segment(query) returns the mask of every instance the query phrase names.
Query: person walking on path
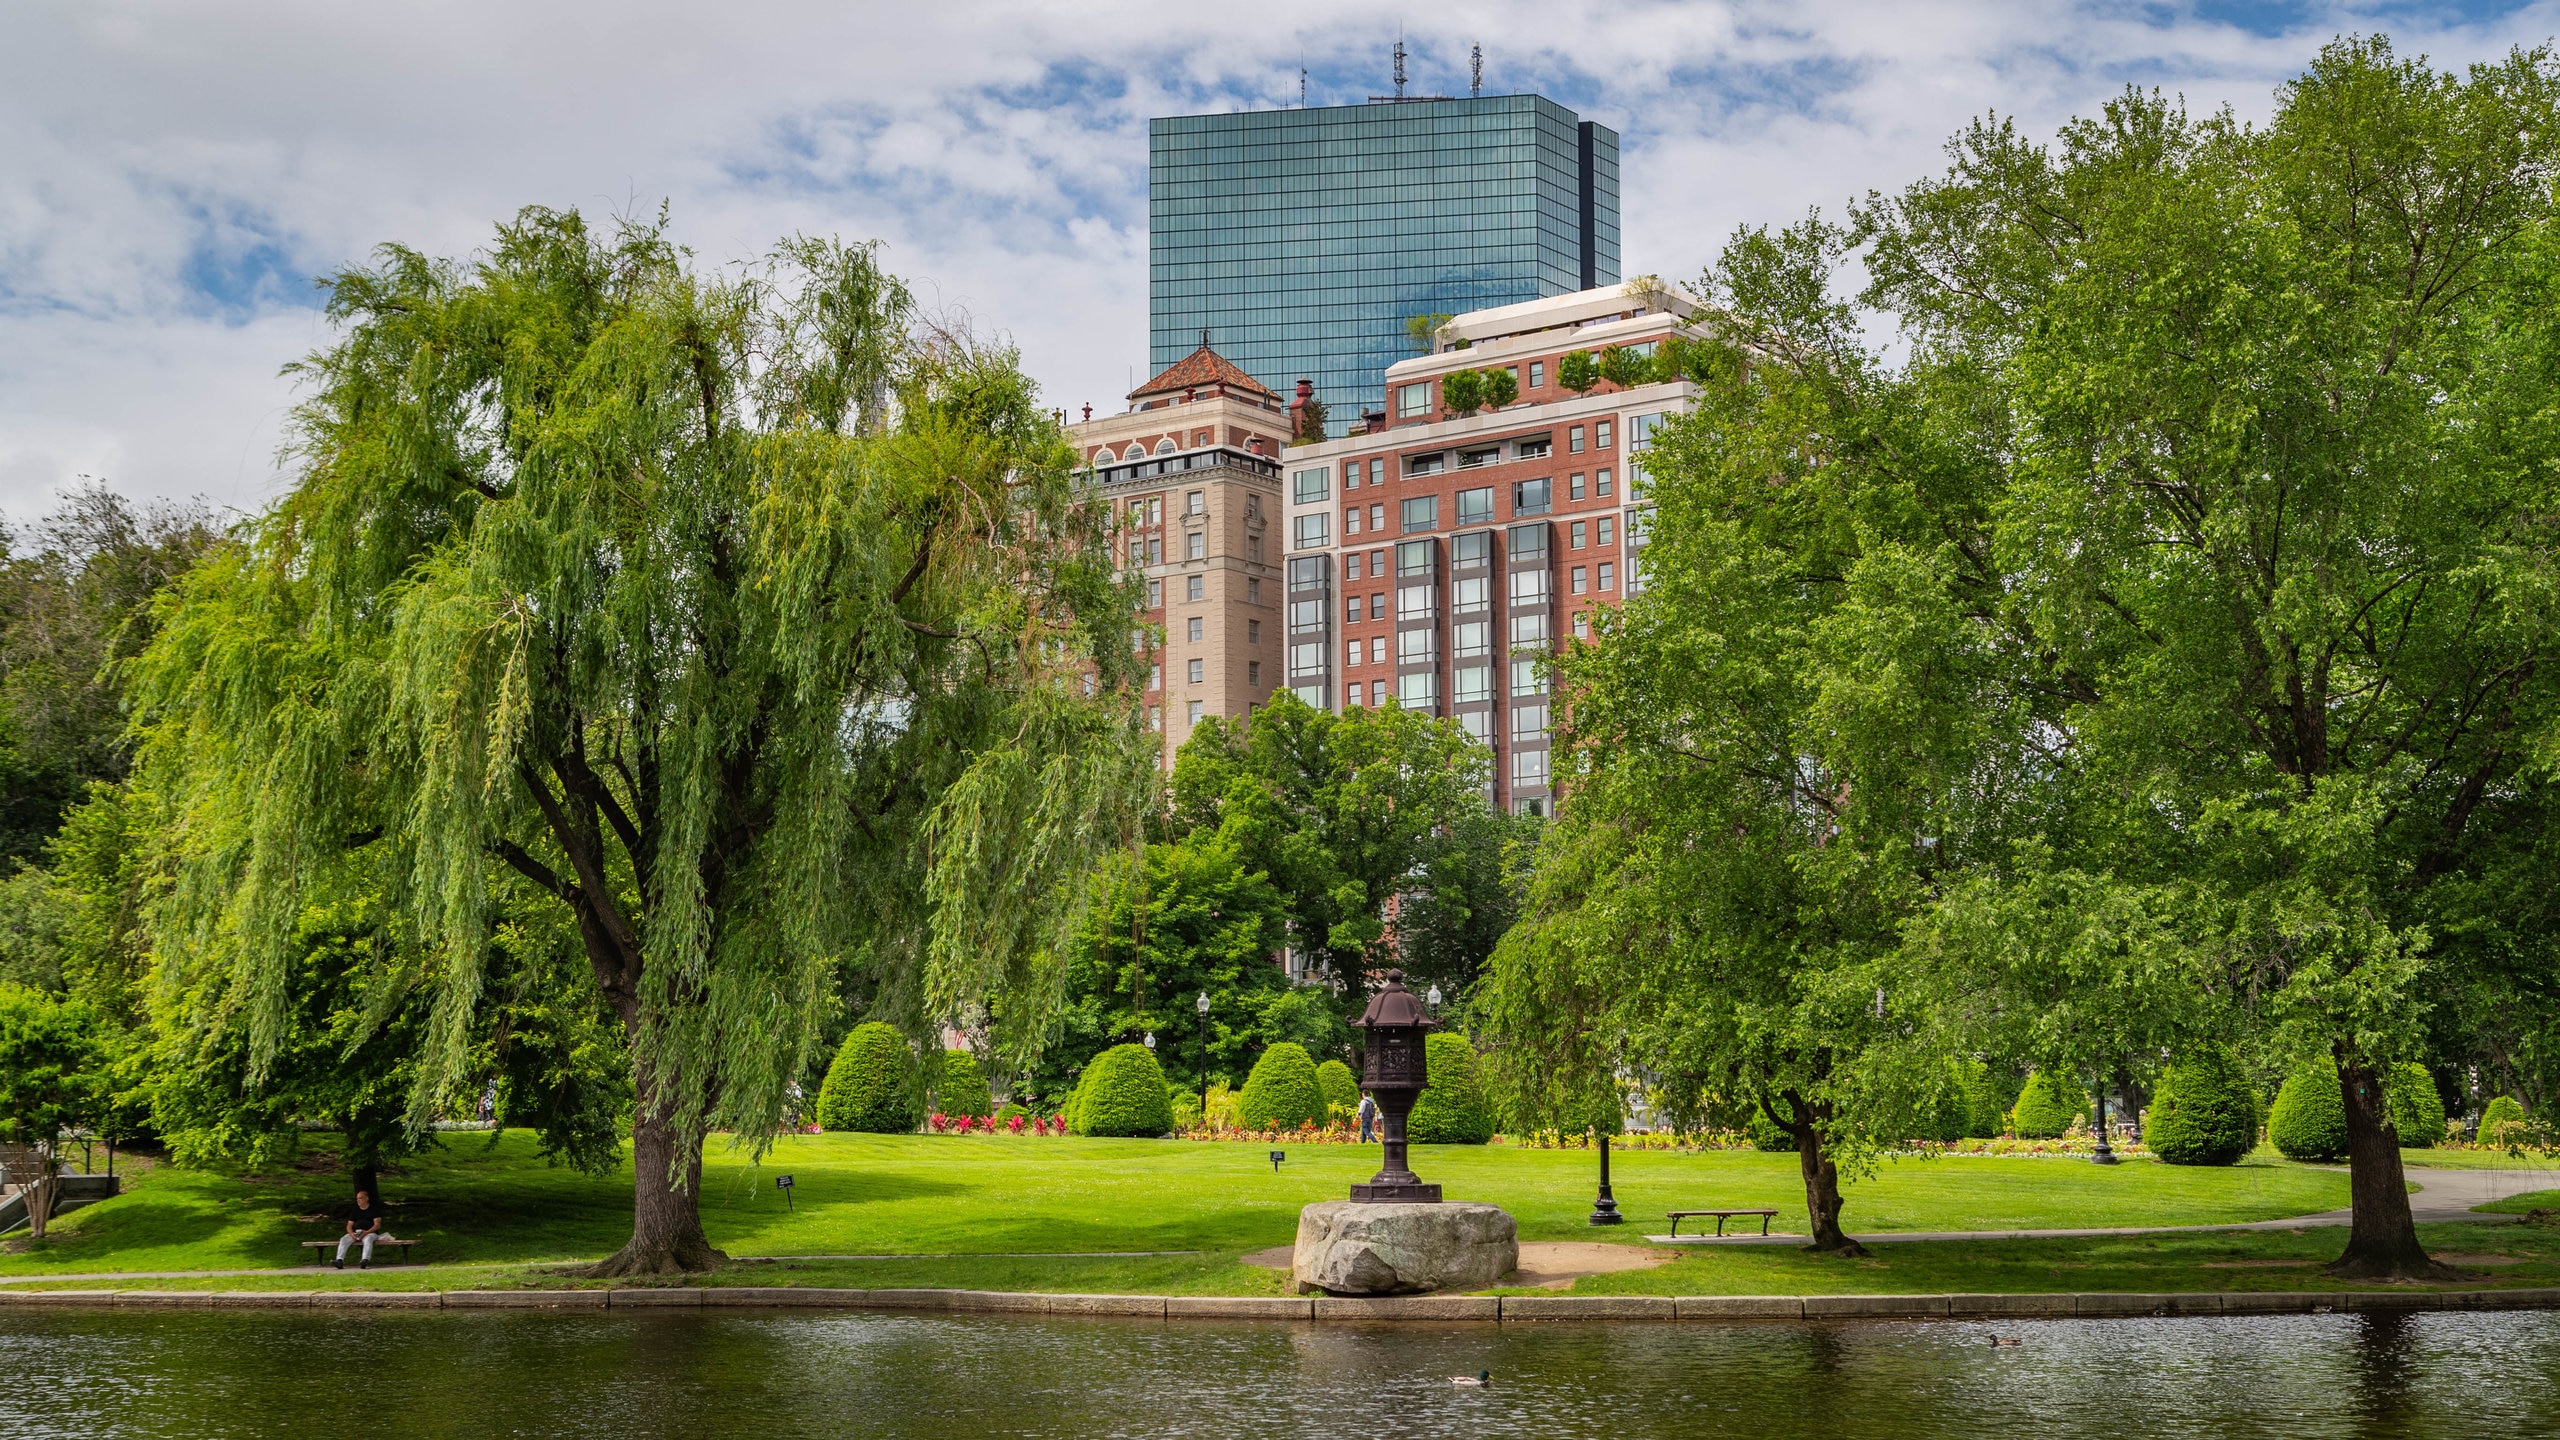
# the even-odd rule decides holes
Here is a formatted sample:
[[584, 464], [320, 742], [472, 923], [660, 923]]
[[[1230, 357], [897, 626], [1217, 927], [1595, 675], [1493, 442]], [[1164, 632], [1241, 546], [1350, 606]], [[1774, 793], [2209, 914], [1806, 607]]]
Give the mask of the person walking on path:
[[1357, 1111], [1360, 1128], [1360, 1143], [1370, 1143], [1378, 1114], [1378, 1108], [1373, 1097], [1364, 1092], [1361, 1096]]
[[359, 1269], [368, 1269], [376, 1238], [382, 1233], [383, 1216], [379, 1207], [369, 1191], [357, 1190], [353, 1208], [347, 1213], [345, 1233], [339, 1238], [333, 1268], [343, 1269], [348, 1250], [361, 1239], [362, 1248]]

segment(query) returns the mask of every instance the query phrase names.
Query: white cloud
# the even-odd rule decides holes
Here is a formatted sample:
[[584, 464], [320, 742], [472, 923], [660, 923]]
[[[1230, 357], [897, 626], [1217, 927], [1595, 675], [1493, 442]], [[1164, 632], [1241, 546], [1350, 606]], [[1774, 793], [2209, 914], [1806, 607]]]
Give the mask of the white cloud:
[[[793, 230], [877, 237], [924, 293], [1014, 332], [1055, 403], [1108, 402], [1145, 361], [1145, 123], [1149, 116], [1292, 102], [1302, 57], [1318, 104], [1382, 91], [1395, 17], [1337, 0], [1273, 8], [1145, 5], [784, 3], [710, 11], [665, 0], [619, 5], [244, 3], [212, 8], [166, 0], [13, 5], [0, 20], [0, 511], [23, 516], [83, 472], [141, 494], [197, 494], [252, 507], [276, 484], [270, 464], [291, 392], [276, 370], [324, 338], [305, 281], [387, 240], [463, 254], [524, 203], [644, 212], [669, 199], [678, 236], [709, 261], [746, 257]], [[1626, 267], [1693, 274], [1737, 222], [1783, 220], [1934, 168], [1943, 136], [1991, 107], [2042, 131], [2135, 81], [2263, 115], [2272, 87], [2335, 31], [2382, 28], [2450, 63], [2560, 30], [2554, 0], [2452, 24], [2351, 7], [2242, 7], [2292, 21], [2239, 28], [2204, 6], [1795, 0], [1784, 4], [1486, 0], [1409, 18], [1416, 90], [1462, 87], [1467, 44], [1485, 43], [1489, 89], [1538, 89], [1622, 131]]]

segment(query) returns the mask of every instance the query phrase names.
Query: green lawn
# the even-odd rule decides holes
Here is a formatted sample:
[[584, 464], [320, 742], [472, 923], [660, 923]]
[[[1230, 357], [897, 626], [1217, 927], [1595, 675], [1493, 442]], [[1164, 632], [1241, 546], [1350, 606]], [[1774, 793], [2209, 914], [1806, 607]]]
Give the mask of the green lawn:
[[[705, 1224], [714, 1243], [740, 1257], [996, 1255], [1007, 1252], [1196, 1251], [1221, 1260], [1290, 1241], [1302, 1205], [1339, 1196], [1378, 1166], [1377, 1147], [1293, 1146], [1275, 1175], [1264, 1146], [1127, 1140], [834, 1135], [785, 1138], [761, 1168], [714, 1147], [704, 1182]], [[2043, 1228], [2212, 1223], [2287, 1217], [2344, 1205], [2344, 1174], [2262, 1160], [2223, 1170], [2135, 1162], [2108, 1169], [2062, 1159], [1894, 1161], [1848, 1190], [1852, 1231]], [[0, 1274], [274, 1268], [308, 1262], [295, 1241], [333, 1235], [346, 1184], [322, 1146], [301, 1166], [248, 1176], [152, 1168], [122, 1198], [63, 1217], [43, 1250], [26, 1251], [22, 1234], [0, 1258]], [[521, 1264], [598, 1258], [628, 1235], [629, 1174], [593, 1179], [541, 1164], [526, 1133], [507, 1132], [493, 1150], [485, 1136], [459, 1135], [386, 1178], [394, 1233], [420, 1240], [421, 1262]], [[1587, 1238], [1596, 1159], [1590, 1152], [1483, 1147], [1416, 1147], [1414, 1164], [1456, 1198], [1499, 1202], [1518, 1218], [1523, 1239]], [[1657, 1229], [1668, 1207], [1774, 1205], [1780, 1230], [1803, 1230], [1801, 1190], [1791, 1155], [1637, 1152], [1616, 1157], [1615, 1194], [1639, 1229]], [[797, 1181], [789, 1207], [771, 1181], [787, 1172]]]

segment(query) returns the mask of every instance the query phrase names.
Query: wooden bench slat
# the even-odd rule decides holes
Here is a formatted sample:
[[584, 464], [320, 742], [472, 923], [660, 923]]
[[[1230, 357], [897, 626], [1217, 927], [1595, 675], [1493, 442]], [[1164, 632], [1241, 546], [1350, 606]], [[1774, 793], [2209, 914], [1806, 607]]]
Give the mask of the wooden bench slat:
[[1739, 1207], [1730, 1209], [1693, 1209], [1665, 1212], [1672, 1222], [1672, 1235], [1676, 1237], [1680, 1219], [1713, 1216], [1717, 1218], [1717, 1234], [1720, 1238], [1725, 1232], [1725, 1221], [1738, 1216], [1760, 1216], [1763, 1221], [1762, 1235], [1767, 1236], [1770, 1222], [1778, 1212], [1774, 1208]]

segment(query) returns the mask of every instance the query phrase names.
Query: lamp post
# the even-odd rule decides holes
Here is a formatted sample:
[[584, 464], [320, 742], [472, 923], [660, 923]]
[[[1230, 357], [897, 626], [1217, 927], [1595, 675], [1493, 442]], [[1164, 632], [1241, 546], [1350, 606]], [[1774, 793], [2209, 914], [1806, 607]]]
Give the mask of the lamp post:
[[1407, 1165], [1406, 1119], [1421, 1090], [1429, 1087], [1424, 1032], [1435, 1024], [1403, 984], [1402, 970], [1388, 970], [1384, 986], [1355, 1023], [1366, 1031], [1361, 1082], [1374, 1098], [1382, 1115], [1383, 1165], [1370, 1182], [1350, 1187], [1350, 1198], [1357, 1203], [1440, 1203], [1441, 1186], [1421, 1181]]
[[1211, 1005], [1209, 994], [1204, 988], [1198, 994], [1195, 1005], [1200, 1027], [1199, 1061], [1200, 1077], [1201, 1122], [1205, 1132], [1208, 1123], [1207, 1064], [1208, 1019]]
[[2107, 1128], [2106, 1083], [2103, 1077], [2094, 1088], [2094, 1111], [2096, 1143], [2091, 1162], [2100, 1165], [2112, 1165], [2119, 1162], [2109, 1142]]
[[1588, 1218], [1588, 1223], [1595, 1226], [1624, 1224], [1625, 1217], [1618, 1212], [1611, 1187], [1609, 1136], [1606, 1132], [1597, 1132], [1599, 1151], [1599, 1186], [1594, 1209]]

